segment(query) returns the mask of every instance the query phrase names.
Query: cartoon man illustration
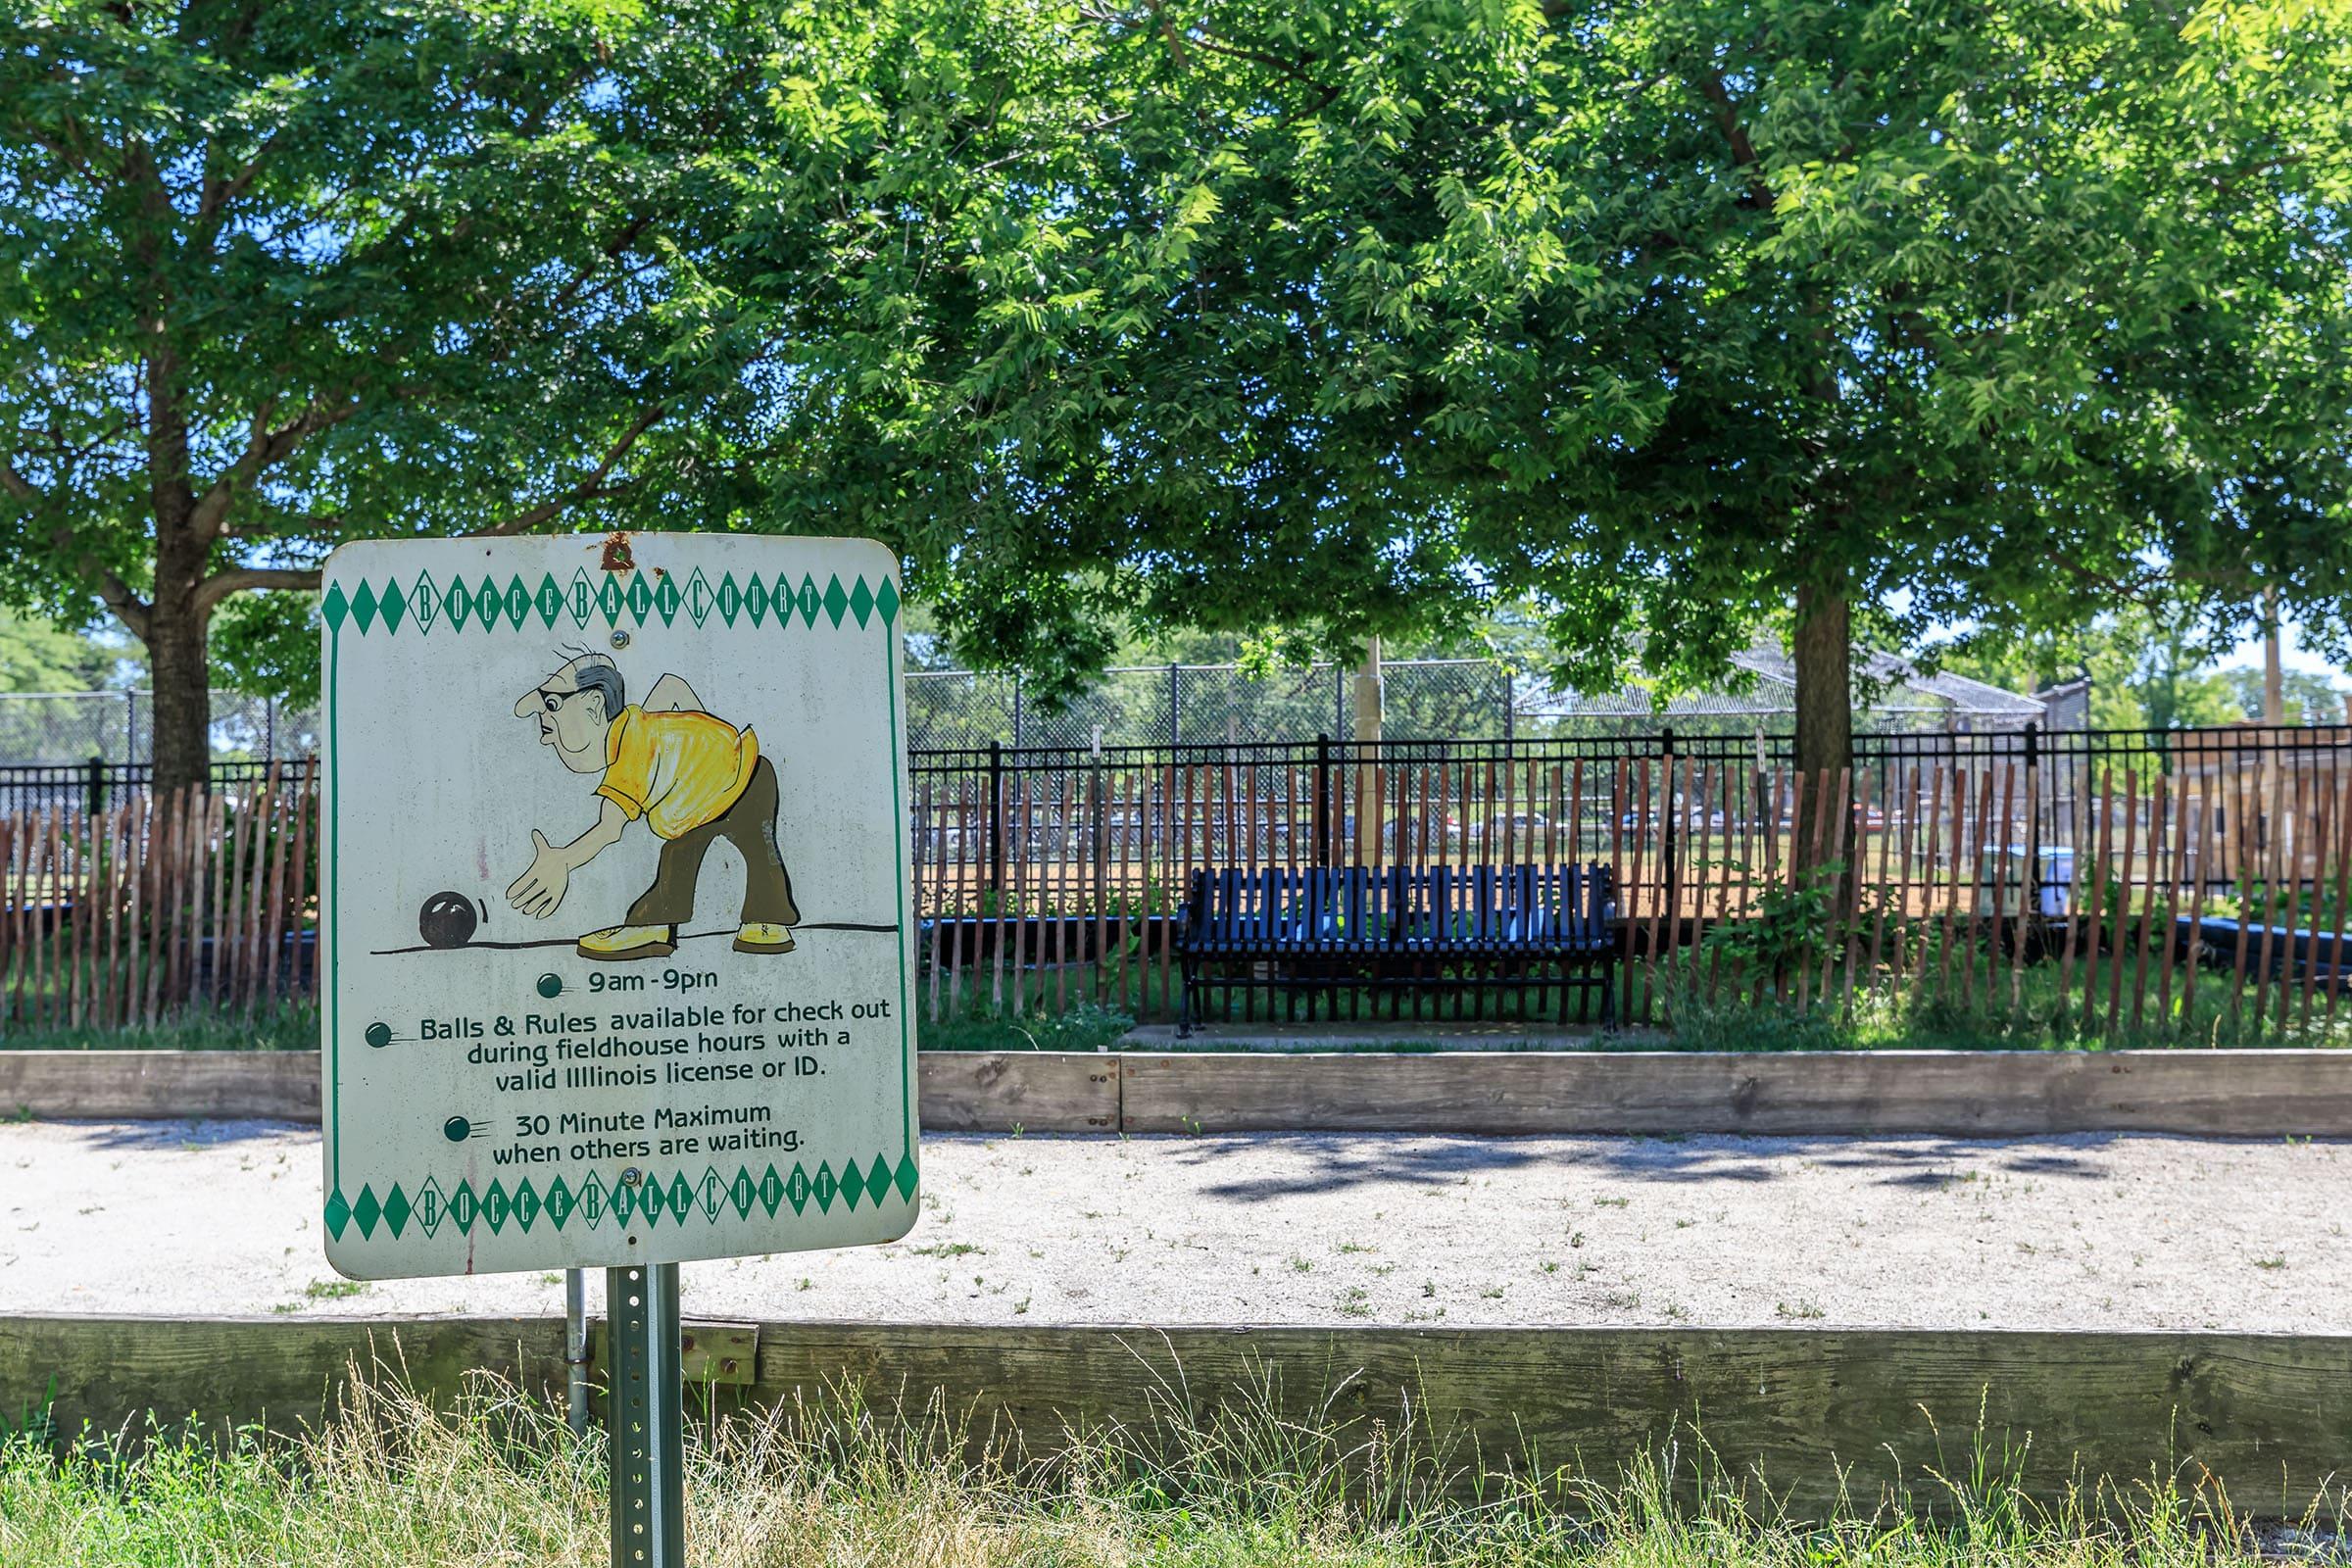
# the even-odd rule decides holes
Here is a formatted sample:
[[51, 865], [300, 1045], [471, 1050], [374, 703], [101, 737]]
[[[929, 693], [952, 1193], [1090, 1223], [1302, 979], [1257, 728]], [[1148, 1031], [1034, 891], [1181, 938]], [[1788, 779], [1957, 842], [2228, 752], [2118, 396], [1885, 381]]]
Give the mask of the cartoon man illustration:
[[622, 673], [609, 657], [568, 648], [569, 659], [516, 704], [514, 713], [537, 722], [540, 739], [575, 773], [602, 775], [593, 793], [601, 802], [597, 823], [568, 844], [556, 845], [534, 828], [532, 864], [507, 891], [513, 908], [543, 919], [562, 906], [571, 873], [619, 840], [628, 822], [642, 818], [662, 844], [654, 883], [628, 909], [624, 923], [580, 936], [575, 951], [585, 958], [623, 961], [673, 954], [679, 926], [692, 917], [699, 870], [712, 842], [723, 839], [735, 847], [746, 864], [746, 885], [734, 950], [754, 954], [785, 954], [795, 947], [791, 928], [800, 918], [775, 836], [779, 795], [776, 771], [751, 728], [738, 729], [710, 713], [682, 677], [663, 673], [639, 706], [628, 704]]

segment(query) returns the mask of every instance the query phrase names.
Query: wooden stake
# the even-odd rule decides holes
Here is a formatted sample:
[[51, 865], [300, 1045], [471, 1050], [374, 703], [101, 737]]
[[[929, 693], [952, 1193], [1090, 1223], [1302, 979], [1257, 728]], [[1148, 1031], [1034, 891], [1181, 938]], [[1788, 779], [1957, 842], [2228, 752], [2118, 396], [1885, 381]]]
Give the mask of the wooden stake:
[[[1719, 813], [1723, 819], [1722, 858], [1716, 882], [1716, 923], [1719, 928], [1729, 923], [1734, 869], [1738, 869], [1744, 894], [1750, 870], [1744, 858], [1747, 830], [1748, 805], [1753, 796], [1752, 787], [1742, 788], [1749, 777], [1744, 767], [1725, 762], [1718, 767]], [[1707, 1003], [1712, 1006], [1718, 995], [1721, 963], [1719, 951], [1707, 953], [1705, 990]], [[1740, 836], [1741, 854], [1735, 858], [1733, 851], [1735, 829]]]
[[[1763, 889], [1768, 892], [1780, 884], [1780, 822], [1783, 806], [1784, 770], [1776, 765], [1772, 772], [1768, 796], [1764, 803], [1765, 814], [1756, 831], [1762, 847], [1761, 860], [1764, 868]], [[1761, 1002], [1767, 975], [1759, 964], [1747, 978], [1751, 1004]], [[1751, 860], [1748, 874], [1749, 890], [1747, 912], [1752, 916], [1758, 911], [1760, 896], [1755, 877], [1755, 862]], [[1781, 976], [1770, 976], [1776, 1000], [1780, 998]]]
[[45, 955], [45, 967], [40, 977], [42, 992], [41, 1022], [47, 1026], [63, 1022], [61, 986], [57, 983], [61, 962], [59, 952], [63, 939], [60, 910], [64, 864], [62, 808], [52, 808], [48, 814], [44, 865], [43, 923], [47, 928], [35, 953]]
[[2333, 826], [2329, 810], [2331, 800], [2322, 778], [2298, 772], [2297, 792], [2307, 799], [2308, 852], [2298, 854], [2298, 885], [2305, 860], [2310, 864], [2310, 912], [2308, 922], [2298, 913], [2292, 924], [2298, 933], [2308, 926], [2309, 942], [2295, 939], [2303, 970], [2297, 1008], [2297, 1029], [2308, 1033], [2320, 967], [2320, 944], [2323, 927], [2325, 858]]
[[1712, 822], [1721, 796], [1723, 768], [1716, 764], [1702, 764], [1698, 767], [1696, 811], [1699, 839], [1695, 854], [1686, 847], [1686, 858], [1695, 865], [1696, 875], [1690, 944], [1686, 952], [1682, 971], [1683, 990], [1695, 996], [1699, 986], [1699, 963], [1706, 945], [1708, 901], [1713, 881]]
[[[4, 995], [17, 977], [17, 918], [23, 903], [13, 895], [17, 888], [17, 819], [12, 815], [0, 815], [0, 995]], [[14, 1022], [14, 1006], [0, 1003], [0, 1022]]]
[[[14, 985], [19, 948], [18, 926], [23, 899], [11, 896], [17, 888], [16, 851], [20, 836], [18, 818], [0, 814], [0, 993], [5, 993]], [[15, 1022], [14, 1005], [0, 1005], [0, 1025]]]
[[[1644, 1021], [1653, 1021], [1656, 996], [1656, 975], [1660, 937], [1660, 918], [1665, 898], [1664, 831], [1669, 812], [1658, 808], [1653, 794], [1653, 781], [1659, 794], [1670, 794], [1670, 779], [1657, 779], [1659, 770], [1648, 758], [1641, 762], [1637, 812], [1634, 880], [1647, 906], [1645, 949], [1642, 968], [1642, 1003], [1640, 1017]], [[1650, 864], [1649, 849], [1654, 834], [1658, 842], [1657, 876], [1644, 876]]]
[[316, 882], [311, 824], [316, 816], [318, 796], [315, 768], [311, 768], [293, 800], [296, 810], [292, 856], [292, 891], [286, 919], [297, 940], [288, 957], [289, 989], [315, 1003], [318, 999], [317, 946], [308, 948], [313, 957], [305, 973], [299, 955], [306, 949], [299, 939], [310, 914]]
[[2240, 895], [2232, 963], [2232, 984], [2228, 1003], [2233, 1036], [2241, 1026], [2251, 925], [2252, 879], [2248, 852], [2255, 839], [2245, 805], [2246, 794], [2242, 752], [2234, 752], [2230, 772], [2232, 807], [2226, 835], [2230, 851], [2230, 879]]
[[2279, 802], [2282, 829], [2275, 837], [2273, 859], [2278, 869], [2274, 887], [2280, 913], [2269, 923], [2278, 949], [2275, 1024], [2278, 1033], [2285, 1031], [2295, 985], [2296, 943], [2294, 934], [2302, 924], [2299, 912], [2303, 849], [2307, 834], [2302, 771], [2290, 755], [2275, 773], [2274, 798]]
[[2171, 781], [2171, 775], [2159, 775], [2159, 785], [2166, 802], [2169, 858], [2165, 867], [2164, 918], [2162, 924], [2161, 958], [2157, 965], [2158, 1001], [2158, 1028], [2169, 1035], [2177, 1022], [2172, 1002], [2179, 913], [2188, 853], [2188, 799]]
[[[2332, 1023], [2341, 984], [2348, 899], [2348, 880], [2352, 880], [2352, 770], [2336, 768], [2336, 791], [2334, 797], [2335, 830], [2330, 848], [2334, 858], [2334, 887], [2330, 927], [2330, 954], [2326, 994], [2328, 1019]], [[2318, 935], [2315, 931], [2314, 955], [2316, 959]]]
[[1830, 1004], [1834, 969], [1844, 943], [1844, 889], [1860, 871], [1850, 861], [1849, 840], [1852, 810], [1852, 774], [1849, 766], [1838, 771], [1837, 796], [1828, 795], [1829, 773], [1825, 768], [1821, 775], [1822, 788], [1816, 799], [1816, 875], [1833, 874], [1824, 906], [1832, 928], [1825, 936], [1817, 989], [1818, 1001], [1826, 1007]]
[[2189, 798], [2184, 842], [2193, 843], [2195, 858], [2189, 880], [2189, 921], [2184, 959], [2181, 969], [2181, 991], [2180, 1020], [2184, 1027], [2193, 1024], [2195, 988], [2203, 954], [2202, 927], [2207, 882], [2211, 867], [2211, 845], [2208, 841], [2212, 816], [2211, 800], [2201, 794]]
[[[2029, 762], [2025, 769], [2024, 815], [2016, 830], [2016, 841], [2024, 850], [2024, 861], [2019, 878], [2019, 907], [2012, 931], [2011, 1008], [2013, 1016], [2022, 1012], [2024, 976], [2030, 934], [2039, 915], [2037, 892], [2039, 877], [2038, 792], [2038, 762]], [[2009, 785], [2013, 784], [2017, 770], [2014, 760], [2009, 765]]]
[[87, 912], [82, 882], [84, 855], [83, 848], [88, 821], [87, 814], [71, 808], [67, 809], [58, 891], [61, 927], [59, 944], [62, 966], [60, 1006], [62, 1019], [76, 1029], [84, 1023], [81, 979], [81, 960], [87, 922]]
[[2275, 924], [2274, 908], [2281, 887], [2283, 844], [2288, 837], [2283, 793], [2283, 768], [2272, 765], [2269, 770], [2268, 809], [2259, 826], [2257, 851], [2261, 877], [2260, 918], [2263, 923], [2256, 962], [2253, 1008], [2258, 1036], [2268, 1019]]
[[2125, 810], [2122, 857], [2116, 879], [2118, 904], [2112, 914], [2115, 937], [2109, 968], [2109, 997], [2105, 1029], [2109, 1040], [2115, 1038], [2120, 1020], [2120, 1002], [2124, 977], [2132, 949], [2130, 922], [2138, 816], [2137, 768], [2128, 767], [2125, 776]]
[[2095, 802], [2096, 819], [2094, 827], [2096, 847], [2093, 859], [2086, 913], [2083, 996], [2081, 1026], [2085, 1037], [2094, 1033], [2096, 1024], [2097, 957], [2100, 942], [2100, 911], [2107, 876], [2112, 831], [2112, 768], [2103, 768]]
[[1108, 858], [1111, 845], [1111, 781], [1099, 759], [1089, 768], [1090, 824], [1089, 845], [1094, 871], [1093, 900], [1096, 915], [1092, 995], [1100, 1006], [1109, 1004], [1109, 903], [1113, 892]]

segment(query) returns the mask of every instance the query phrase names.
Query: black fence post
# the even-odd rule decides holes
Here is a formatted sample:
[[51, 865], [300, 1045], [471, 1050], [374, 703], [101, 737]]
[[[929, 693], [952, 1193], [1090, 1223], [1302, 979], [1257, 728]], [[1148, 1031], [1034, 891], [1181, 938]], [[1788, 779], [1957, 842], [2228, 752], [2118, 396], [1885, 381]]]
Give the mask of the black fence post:
[[1332, 864], [1331, 803], [1331, 738], [1326, 732], [1317, 736], [1314, 812], [1315, 862], [1319, 867]]
[[2022, 917], [2026, 931], [2034, 929], [2041, 914], [2043, 880], [2039, 850], [2039, 814], [2043, 805], [2036, 787], [2039, 759], [2039, 724], [2029, 720], [2024, 732], [2024, 761], [2027, 774], [2026, 791], [2030, 806], [2026, 827], [2025, 865], [2026, 905]]
[[1004, 866], [1004, 853], [1003, 811], [1003, 788], [1004, 770], [1002, 742], [992, 740], [989, 749], [989, 782], [988, 830], [990, 850], [989, 889], [994, 893], [1002, 890]]
[[1663, 882], [1667, 917], [1663, 941], [1669, 952], [1679, 943], [1681, 927], [1679, 859], [1678, 854], [1681, 808], [1675, 797], [1676, 760], [1676, 740], [1673, 726], [1665, 725], [1661, 731], [1663, 773], [1659, 795], [1665, 814]]
[[103, 758], [98, 755], [92, 755], [86, 763], [87, 771], [86, 798], [88, 814], [95, 816], [103, 810], [105, 792], [105, 765]]

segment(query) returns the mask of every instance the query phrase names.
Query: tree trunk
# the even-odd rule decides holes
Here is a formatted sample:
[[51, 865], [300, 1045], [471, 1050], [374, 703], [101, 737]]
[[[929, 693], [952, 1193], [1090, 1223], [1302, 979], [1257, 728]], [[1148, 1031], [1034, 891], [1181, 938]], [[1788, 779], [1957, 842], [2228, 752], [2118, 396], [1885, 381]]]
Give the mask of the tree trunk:
[[1361, 743], [1381, 742], [1384, 716], [1384, 703], [1381, 641], [1376, 635], [1368, 640], [1363, 661], [1352, 674], [1350, 689], [1350, 740]]
[[[1822, 858], [1835, 858], [1838, 834], [1835, 821], [1815, 827], [1825, 807], [1834, 814], [1844, 808], [1836, 791], [1852, 760], [1850, 606], [1842, 591], [1833, 586], [1800, 588], [1792, 646], [1795, 687], [1795, 762], [1804, 779], [1803, 808], [1794, 825], [1793, 864], [1809, 869], [1815, 862], [1815, 837], [1823, 840]], [[1826, 794], [1820, 788], [1825, 772], [1830, 786]]]
[[[1370, 864], [1377, 858], [1384, 832], [1385, 793], [1368, 787], [1372, 778], [1371, 765], [1383, 733], [1384, 708], [1381, 641], [1376, 635], [1368, 640], [1363, 661], [1352, 676], [1350, 686], [1350, 739], [1368, 749], [1353, 753], [1355, 766], [1344, 773], [1344, 801], [1361, 801], [1364, 808], [1356, 813], [1353, 855], [1356, 864]], [[1348, 813], [1346, 806], [1342, 807], [1343, 817]], [[1358, 788], [1359, 779], [1366, 787]]]
[[2262, 718], [2266, 724], [2280, 725], [2285, 722], [2281, 640], [2276, 587], [2265, 587], [2263, 600], [2262, 622], [2264, 649], [2263, 707]]
[[159, 552], [155, 599], [148, 612], [145, 640], [151, 666], [154, 783], [158, 791], [208, 782], [210, 770], [210, 687], [207, 637], [210, 611], [198, 609], [196, 589], [201, 578], [201, 563], [191, 565]]

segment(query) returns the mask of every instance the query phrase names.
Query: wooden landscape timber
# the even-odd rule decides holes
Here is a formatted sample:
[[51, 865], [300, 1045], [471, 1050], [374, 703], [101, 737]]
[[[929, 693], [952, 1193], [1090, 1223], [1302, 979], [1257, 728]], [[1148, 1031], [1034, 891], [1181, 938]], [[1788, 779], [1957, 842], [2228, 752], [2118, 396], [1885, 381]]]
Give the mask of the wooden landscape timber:
[[2352, 1136], [2352, 1051], [2107, 1052], [1574, 1053], [1436, 1053], [1307, 1055], [1233, 1053], [1121, 1055], [1121, 1128], [1128, 1133], [1226, 1133], [1303, 1129], [1516, 1135], [1730, 1133], [1786, 1136], [1923, 1134], [1990, 1138], [2127, 1131], [2212, 1137]]
[[316, 1124], [320, 1120], [321, 1075], [318, 1052], [102, 1051], [0, 1051], [0, 1113], [17, 1112], [52, 1119], [267, 1119]]
[[1114, 1133], [1121, 1130], [1119, 1057], [1102, 1053], [1042, 1052], [918, 1053], [919, 1116], [923, 1130], [947, 1132], [1005, 1132]]
[[[1191, 1134], [1288, 1131], [1372, 1131], [1506, 1135], [1729, 1133], [1779, 1136], [1928, 1134], [2017, 1138], [2079, 1132], [2147, 1132], [2211, 1137], [2352, 1137], [2352, 1050], [2234, 1050], [2230, 1051], [1709, 1053], [1654, 1052], [1175, 1053], [928, 1052], [918, 1055], [921, 1125], [934, 1132]], [[317, 1123], [319, 1075], [316, 1053], [0, 1051], [0, 1109], [51, 1119], [256, 1118]]]
[[356, 1367], [381, 1367], [428, 1397], [455, 1394], [468, 1376], [484, 1372], [561, 1399], [564, 1377], [563, 1318], [454, 1317], [397, 1322], [277, 1316], [199, 1318], [0, 1315], [0, 1431], [21, 1430], [47, 1405], [53, 1434], [68, 1443], [85, 1430], [142, 1437], [150, 1412], [164, 1432], [191, 1420], [217, 1432], [251, 1423], [288, 1435], [335, 1411], [338, 1391]]
[[[1151, 1326], [1022, 1327], [769, 1322], [709, 1325], [716, 1344], [756, 1347], [748, 1385], [737, 1354], [708, 1358], [709, 1386], [689, 1392], [689, 1408], [774, 1408], [796, 1419], [850, 1398], [884, 1433], [915, 1428], [1032, 1458], [1052, 1454], [1079, 1436], [1115, 1429], [1145, 1447], [1165, 1448], [1228, 1424], [1277, 1420], [1330, 1436], [1332, 1455], [1361, 1466], [1370, 1443], [1403, 1439], [1419, 1478], [1466, 1494], [1483, 1473], [1613, 1479], [1638, 1456], [1675, 1450], [1674, 1480], [1687, 1498], [1700, 1476], [1762, 1483], [1799, 1516], [1821, 1516], [1843, 1500], [1866, 1511], [1898, 1479], [1934, 1508], [1983, 1465], [2044, 1502], [2102, 1479], [2131, 1494], [2156, 1480], [2224, 1485], [2232, 1507], [2261, 1516], [2296, 1516], [2328, 1488], [2342, 1489], [2352, 1445], [2352, 1337], [2198, 1333], [1834, 1330]], [[337, 1389], [359, 1366], [398, 1367], [420, 1394], [446, 1396], [478, 1368], [543, 1392], [562, 1386], [561, 1320], [455, 1318], [400, 1322], [317, 1318], [163, 1319], [34, 1316], [0, 1318], [0, 1407], [38, 1406], [52, 1387], [58, 1435], [184, 1419], [293, 1431], [334, 1408]]]

